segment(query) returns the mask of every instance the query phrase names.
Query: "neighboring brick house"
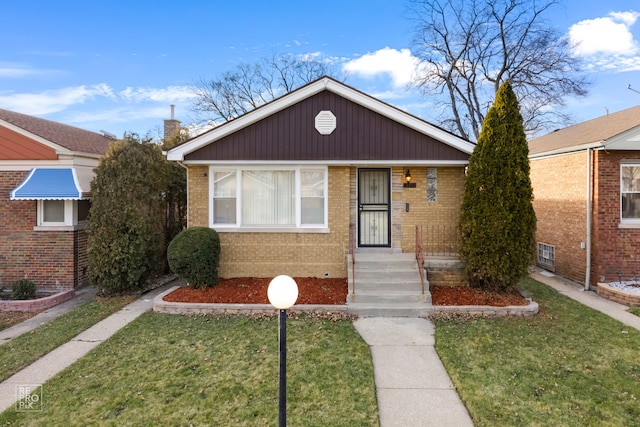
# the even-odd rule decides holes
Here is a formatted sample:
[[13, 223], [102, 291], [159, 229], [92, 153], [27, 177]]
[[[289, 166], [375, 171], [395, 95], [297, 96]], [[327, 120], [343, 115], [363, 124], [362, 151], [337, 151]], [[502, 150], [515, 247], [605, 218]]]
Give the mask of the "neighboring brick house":
[[[222, 249], [220, 271], [221, 277], [257, 276], [266, 277], [283, 274], [301, 277], [347, 277], [346, 257], [353, 241], [360, 250], [374, 249], [398, 252], [415, 252], [415, 226], [440, 226], [449, 233], [440, 239], [440, 246], [455, 247], [455, 232], [463, 193], [464, 171], [474, 144], [330, 78], [324, 77], [192, 139], [168, 152], [168, 159], [182, 162], [188, 169], [188, 226], [207, 226], [219, 231]], [[404, 185], [409, 174], [412, 183]], [[436, 253], [440, 248], [427, 248]]]
[[87, 236], [84, 229], [89, 208], [89, 185], [100, 157], [105, 154], [112, 140], [103, 135], [55, 122], [6, 110], [0, 109], [0, 241], [0, 286], [10, 287], [13, 281], [24, 278], [32, 279], [40, 289], [73, 288], [87, 283]]
[[600, 281], [617, 281], [620, 273], [625, 280], [640, 276], [640, 105], [555, 131], [529, 142], [531, 173], [537, 222], [538, 264], [556, 273], [584, 284], [587, 290]]

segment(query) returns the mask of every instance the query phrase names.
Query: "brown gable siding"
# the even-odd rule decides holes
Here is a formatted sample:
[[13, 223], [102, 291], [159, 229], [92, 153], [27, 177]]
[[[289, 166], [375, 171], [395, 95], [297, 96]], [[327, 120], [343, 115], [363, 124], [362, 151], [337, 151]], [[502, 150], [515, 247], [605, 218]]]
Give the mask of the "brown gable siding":
[[0, 160], [56, 160], [57, 156], [55, 150], [9, 129], [0, 127]]
[[[185, 161], [234, 160], [287, 161], [390, 160], [422, 160], [467, 161], [469, 155], [344, 98], [330, 91], [323, 91], [264, 119], [208, 145], [185, 156]], [[315, 116], [322, 110], [330, 110], [336, 117], [337, 126], [331, 135], [322, 135], [315, 130]]]

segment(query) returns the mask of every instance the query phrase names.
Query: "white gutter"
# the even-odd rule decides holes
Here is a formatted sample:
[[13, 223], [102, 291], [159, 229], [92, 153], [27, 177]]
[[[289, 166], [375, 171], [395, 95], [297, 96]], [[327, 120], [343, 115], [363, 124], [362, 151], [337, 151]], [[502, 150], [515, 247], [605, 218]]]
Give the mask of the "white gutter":
[[591, 177], [592, 173], [592, 162], [591, 158], [592, 148], [587, 148], [587, 192], [586, 215], [586, 268], [584, 290], [586, 291], [590, 290], [591, 259], [591, 249], [592, 241], [591, 229], [592, 217], [591, 213], [592, 205], [592, 181]]

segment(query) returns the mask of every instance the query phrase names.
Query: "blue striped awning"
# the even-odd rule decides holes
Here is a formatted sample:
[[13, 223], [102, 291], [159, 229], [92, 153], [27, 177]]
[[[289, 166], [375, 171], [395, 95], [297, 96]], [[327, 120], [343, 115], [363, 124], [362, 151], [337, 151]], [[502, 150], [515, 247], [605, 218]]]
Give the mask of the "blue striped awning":
[[73, 200], [88, 199], [86, 192], [84, 195], [79, 183], [76, 172], [74, 168], [33, 168], [22, 182], [14, 189], [10, 193], [10, 200]]

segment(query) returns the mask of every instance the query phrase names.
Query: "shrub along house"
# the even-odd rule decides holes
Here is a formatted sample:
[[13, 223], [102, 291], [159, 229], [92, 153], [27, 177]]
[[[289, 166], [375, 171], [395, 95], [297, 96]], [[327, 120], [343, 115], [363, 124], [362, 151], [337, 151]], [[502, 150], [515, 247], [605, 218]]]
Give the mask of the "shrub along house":
[[625, 281], [640, 275], [640, 107], [634, 107], [552, 132], [529, 142], [531, 173], [537, 222], [538, 264], [561, 275], [585, 284], [585, 288], [595, 287], [596, 282], [618, 281], [619, 273]]
[[13, 281], [26, 278], [34, 281], [39, 288], [44, 289], [77, 287], [87, 282], [87, 237], [84, 229], [89, 209], [89, 187], [100, 156], [106, 154], [111, 139], [103, 135], [55, 122], [6, 110], [0, 109], [0, 240], [0, 286], [10, 287]]
[[[271, 277], [280, 274], [302, 277], [347, 277], [346, 257], [352, 244], [359, 250], [375, 249], [391, 252], [414, 252], [416, 245], [415, 225], [439, 227], [440, 239], [432, 243], [432, 251], [455, 248], [457, 222], [463, 190], [464, 172], [474, 145], [439, 128], [328, 77], [324, 77], [192, 139], [168, 152], [168, 159], [181, 162], [188, 169], [188, 226], [208, 226], [219, 232], [221, 244], [220, 277]], [[411, 184], [403, 185], [410, 176]]]

